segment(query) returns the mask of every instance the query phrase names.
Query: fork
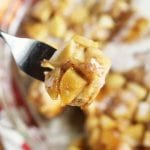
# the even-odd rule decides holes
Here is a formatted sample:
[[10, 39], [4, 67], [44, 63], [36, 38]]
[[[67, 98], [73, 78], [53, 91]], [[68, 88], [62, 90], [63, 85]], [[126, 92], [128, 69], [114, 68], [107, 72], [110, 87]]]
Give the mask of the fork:
[[22, 71], [34, 78], [41, 81], [44, 81], [44, 72], [50, 70], [49, 68], [45, 68], [41, 67], [41, 62], [45, 59], [50, 59], [53, 55], [55, 53], [56, 49], [44, 43], [33, 39], [27, 38], [21, 38], [13, 36], [0, 30], [0, 36], [7, 44], [10, 48], [16, 63]]

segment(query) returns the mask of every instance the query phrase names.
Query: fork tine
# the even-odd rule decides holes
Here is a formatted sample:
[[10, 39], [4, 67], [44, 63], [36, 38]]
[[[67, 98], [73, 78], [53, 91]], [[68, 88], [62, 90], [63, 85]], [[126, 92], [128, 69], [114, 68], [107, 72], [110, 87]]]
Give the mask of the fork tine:
[[41, 63], [43, 59], [50, 59], [56, 50], [56, 49], [42, 42], [26, 38], [19, 38], [8, 34], [3, 32], [0, 29], [0, 37], [7, 43], [10, 48], [12, 52], [16, 62], [19, 67], [27, 74], [34, 78], [39, 80], [44, 81], [44, 71], [48, 70], [46, 69], [50, 70], [51, 69], [41, 67]]
[[33, 77], [39, 80], [44, 81], [44, 71], [51, 70], [48, 68], [43, 68], [41, 67], [41, 63], [43, 60], [44, 59], [50, 59], [56, 50], [56, 49], [53, 48], [40, 42], [36, 42], [31, 46], [31, 50], [30, 48], [29, 53], [30, 53], [26, 59], [23, 63], [19, 64], [21, 69], [28, 74]]

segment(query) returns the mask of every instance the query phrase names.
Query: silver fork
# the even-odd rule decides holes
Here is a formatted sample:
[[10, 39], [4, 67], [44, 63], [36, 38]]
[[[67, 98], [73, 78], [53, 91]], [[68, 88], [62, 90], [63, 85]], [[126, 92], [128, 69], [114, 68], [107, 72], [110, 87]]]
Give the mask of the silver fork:
[[0, 36], [7, 44], [10, 48], [12, 52], [14, 58], [16, 62], [16, 63], [22, 71], [34, 78], [39, 80], [44, 81], [44, 71], [51, 70], [48, 68], [43, 68], [41, 67], [41, 63], [43, 59], [50, 59], [56, 50], [56, 49], [42, 42], [35, 40], [27, 38], [21, 38], [10, 35], [0, 30]]

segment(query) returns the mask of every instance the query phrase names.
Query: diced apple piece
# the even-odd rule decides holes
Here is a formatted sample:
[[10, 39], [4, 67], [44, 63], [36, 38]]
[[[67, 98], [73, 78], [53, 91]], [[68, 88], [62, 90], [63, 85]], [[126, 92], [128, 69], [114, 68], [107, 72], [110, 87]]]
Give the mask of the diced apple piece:
[[127, 106], [123, 104], [119, 104], [121, 105], [116, 106], [112, 112], [112, 114], [116, 119], [127, 118], [128, 118], [129, 114], [129, 111]]
[[58, 68], [56, 68], [56, 69], [45, 75], [45, 85], [47, 89], [47, 91], [52, 99], [56, 100], [57, 98], [58, 100], [59, 92], [59, 83], [61, 75], [61, 70]]
[[102, 143], [105, 145], [106, 145], [107, 149], [110, 150], [116, 150], [120, 141], [119, 138], [119, 137], [116, 131], [110, 130], [104, 130], [103, 132], [102, 130], [101, 139]]
[[64, 104], [68, 104], [72, 102], [83, 89], [87, 83], [86, 80], [84, 80], [81, 76], [77, 74], [73, 68], [71, 68], [67, 70], [64, 74], [60, 82], [60, 96]]
[[146, 103], [147, 101], [150, 105], [150, 93], [149, 91], [147, 98], [146, 99]]
[[63, 17], [56, 15], [58, 16], [54, 16], [47, 25], [49, 30], [50, 34], [56, 37], [60, 38], [64, 37], [66, 30], [66, 23], [64, 19], [63, 18]]
[[95, 114], [97, 112], [96, 105], [97, 107], [97, 103], [98, 102], [94, 101], [92, 103], [87, 106], [84, 110], [86, 113], [91, 114]]
[[83, 48], [76, 48], [73, 55], [73, 59], [76, 61], [83, 63], [85, 60], [85, 53]]
[[98, 128], [99, 124], [99, 121], [97, 117], [93, 116], [88, 116], [87, 120], [86, 121], [86, 127], [89, 132], [96, 128]]
[[138, 99], [136, 95], [131, 91], [125, 88], [124, 89], [122, 88], [121, 92], [120, 90], [119, 98], [124, 102], [126, 102], [124, 103], [131, 105], [129, 104], [134, 103], [135, 106], [138, 102]]
[[58, 114], [60, 113], [58, 112], [61, 112], [63, 108], [61, 105], [61, 100], [57, 100], [55, 101], [50, 99], [50, 100], [39, 108], [39, 110], [41, 113], [42, 114], [48, 118], [50, 118], [56, 116]]
[[138, 98], [140, 100], [141, 100], [145, 97], [147, 92], [145, 88], [136, 83], [131, 82], [127, 84], [127, 89], [131, 90]]
[[25, 31], [28, 35], [29, 36], [32, 38], [34, 38], [38, 40], [42, 40], [48, 35], [47, 28], [46, 29], [45, 24], [41, 23], [27, 23], [24, 25], [24, 29]]
[[115, 121], [109, 117], [105, 115], [103, 115], [101, 116], [99, 122], [100, 120], [100, 125], [101, 125], [103, 129], [114, 129], [112, 128], [116, 127], [116, 125], [117, 125]]
[[142, 137], [144, 130], [144, 126], [141, 124], [135, 124], [137, 125], [132, 125], [128, 126], [126, 130], [124, 130], [123, 137], [123, 139], [131, 145], [134, 146], [138, 145]]
[[87, 48], [88, 47], [98, 48], [99, 46], [99, 44], [98, 43], [84, 37], [77, 35], [76, 34], [73, 38], [74, 41], [79, 44], [82, 45], [82, 46]]
[[61, 105], [61, 101], [59, 100], [55, 101], [51, 99], [47, 91], [46, 91], [44, 83], [38, 81], [34, 81], [31, 85], [29, 89], [28, 99], [36, 108], [43, 116], [49, 119], [52, 117], [53, 117], [60, 113], [63, 109], [63, 107]]
[[98, 50], [100, 49], [94, 48], [90, 47], [92, 48], [87, 48], [87, 49], [85, 53], [85, 57], [87, 61], [89, 61], [93, 58], [96, 59], [96, 60], [99, 64], [100, 65], [102, 70], [104, 71], [101, 71], [105, 73], [103, 74], [107, 74], [107, 73], [111, 65], [110, 60], [101, 52], [103, 51]]
[[94, 128], [91, 133], [89, 137], [89, 144], [92, 146], [96, 146], [94, 145], [100, 144], [99, 141], [101, 133], [101, 129], [99, 128]]
[[106, 85], [108, 88], [115, 89], [119, 89], [120, 88], [125, 84], [126, 80], [121, 74], [114, 73], [110, 73], [112, 74], [109, 74], [106, 80]]
[[43, 22], [48, 20], [52, 12], [51, 9], [52, 11], [51, 7], [50, 2], [46, 0], [41, 0], [43, 1], [38, 1], [34, 6], [32, 10], [31, 15], [35, 18], [41, 20], [39, 21], [43, 21]]
[[72, 40], [63, 50], [59, 50], [55, 52], [55, 53], [50, 60], [51, 64], [53, 64], [55, 66], [59, 66], [64, 63], [70, 60], [72, 60], [73, 55], [76, 49], [76, 46], [74, 41]]
[[75, 11], [73, 11], [69, 19], [71, 22], [71, 23], [76, 24], [80, 24], [81, 22], [81, 24], [85, 22], [88, 18], [88, 14], [89, 16], [88, 12], [89, 13], [87, 8], [85, 7], [79, 6], [81, 7], [77, 7]]
[[85, 137], [78, 137], [77, 139], [73, 140], [73, 142], [71, 144], [67, 149], [68, 150], [80, 150], [84, 149], [85, 146], [86, 148], [86, 142], [84, 138]]
[[145, 147], [150, 147], [150, 131], [146, 131], [144, 137], [143, 143]]
[[73, 103], [78, 106], [78, 105], [82, 106], [80, 105], [84, 106], [86, 104], [90, 104], [93, 99], [97, 96], [101, 87], [103, 86], [104, 82], [104, 81], [97, 76], [95, 76], [95, 78], [86, 86], [84, 88], [82, 92], [83, 93], [80, 93]]
[[114, 22], [113, 18], [109, 15], [105, 14], [102, 14], [99, 19], [98, 22], [99, 27], [101, 27], [103, 29], [112, 29], [114, 26], [115, 25]]
[[128, 32], [123, 38], [124, 41], [130, 43], [135, 41], [140, 38], [140, 37], [144, 35], [144, 33], [146, 33], [149, 27], [149, 20], [146, 18], [141, 17], [137, 19], [130, 30]]
[[150, 104], [147, 102], [141, 102], [138, 107], [137, 112], [135, 118], [137, 121], [142, 122], [148, 122], [146, 123], [150, 122]]
[[118, 147], [117, 150], [133, 150], [133, 146], [132, 148], [128, 143], [124, 142], [121, 142]]
[[137, 103], [137, 102], [132, 99], [129, 99], [129, 101], [124, 101], [119, 104], [115, 106], [114, 107], [112, 111], [112, 115], [117, 119], [124, 119], [122, 118], [127, 119], [131, 119], [133, 116], [136, 110], [138, 104]]

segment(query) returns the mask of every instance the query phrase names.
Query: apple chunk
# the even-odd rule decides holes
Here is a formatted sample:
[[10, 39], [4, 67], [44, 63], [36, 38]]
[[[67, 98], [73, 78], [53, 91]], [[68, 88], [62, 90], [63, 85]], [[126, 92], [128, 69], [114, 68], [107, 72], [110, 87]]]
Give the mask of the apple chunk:
[[59, 82], [61, 75], [61, 70], [58, 68], [56, 68], [56, 69], [45, 75], [45, 85], [47, 89], [47, 91], [51, 98], [56, 100], [57, 98], [58, 100], [59, 94]]
[[68, 104], [75, 99], [77, 95], [81, 92], [87, 83], [86, 80], [85, 80], [76, 72], [75, 71], [73, 68], [69, 68], [64, 74], [60, 82], [60, 96], [64, 104]]
[[76, 48], [75, 42], [74, 41], [70, 41], [70, 42], [65, 48], [61, 50], [57, 50], [49, 61], [50, 63], [56, 67], [56, 66], [60, 67], [59, 66], [66, 62], [70, 60], [72, 60], [73, 55]]

